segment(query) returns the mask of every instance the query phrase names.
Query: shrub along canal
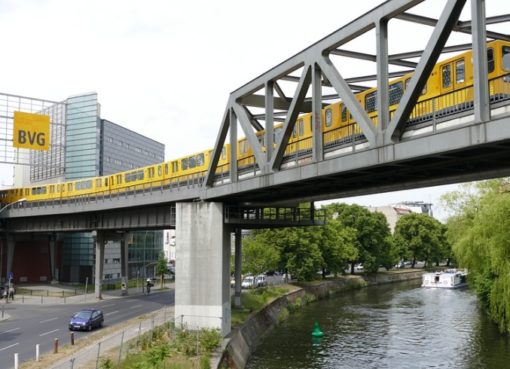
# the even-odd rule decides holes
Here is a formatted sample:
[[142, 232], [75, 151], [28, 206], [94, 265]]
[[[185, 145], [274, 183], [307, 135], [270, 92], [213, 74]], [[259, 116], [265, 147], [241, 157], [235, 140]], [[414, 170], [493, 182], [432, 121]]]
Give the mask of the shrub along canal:
[[[352, 369], [360, 368], [387, 369], [401, 368], [410, 369], [436, 368], [467, 369], [507, 369], [510, 362], [509, 338], [499, 334], [496, 326], [489, 321], [482, 311], [473, 292], [467, 289], [446, 290], [420, 288], [420, 280], [370, 287], [358, 290], [342, 292], [329, 299], [319, 301], [302, 307], [262, 340], [247, 364], [247, 369], [307, 369], [311, 368]], [[321, 338], [311, 337], [315, 320], [324, 334]]]

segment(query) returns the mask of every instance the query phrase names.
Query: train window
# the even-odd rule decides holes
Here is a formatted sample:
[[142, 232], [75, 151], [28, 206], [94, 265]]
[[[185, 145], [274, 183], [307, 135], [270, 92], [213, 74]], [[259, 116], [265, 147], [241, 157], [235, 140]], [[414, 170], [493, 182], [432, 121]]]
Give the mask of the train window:
[[149, 167], [148, 170], [148, 176], [149, 178], [153, 178], [155, 174], [155, 170], [154, 167]]
[[178, 161], [174, 161], [173, 163], [172, 161], [172, 172], [174, 173], [178, 171], [179, 170]]
[[391, 84], [389, 87], [389, 105], [393, 105], [399, 103], [404, 91], [403, 90], [403, 86], [402, 82], [396, 82], [398, 83]]
[[106, 188], [108, 185], [108, 178], [105, 178], [104, 185]]
[[345, 105], [342, 105], [341, 114], [341, 118], [342, 122], [348, 121], [347, 120], [347, 109]]
[[187, 170], [188, 168], [188, 159], [186, 158], [184, 159], [182, 159], [181, 164], [182, 171], [183, 170]]
[[451, 85], [451, 65], [449, 64], [442, 66], [442, 87], [445, 88], [450, 87]]
[[376, 110], [376, 104], [377, 98], [376, 100], [377, 95], [377, 91], [372, 91], [374, 92], [368, 93], [365, 97], [365, 109], [367, 112], [368, 113], [372, 112]]
[[102, 186], [102, 182], [100, 178], [99, 178], [97, 179], [96, 180], [96, 188], [101, 188]]
[[122, 175], [117, 175], [116, 178], [117, 184], [122, 184]]
[[510, 47], [506, 46], [503, 46], [502, 50], [503, 60], [503, 68], [506, 70], [510, 70]]
[[[144, 172], [143, 170], [139, 170], [139, 171], [127, 173], [125, 175], [125, 182], [127, 183], [144, 179]], [[149, 168], [149, 169], [153, 169], [154, 172], [154, 170], [153, 168]]]
[[162, 176], [162, 167], [160, 164], [158, 167], [158, 176]]
[[164, 172], [165, 170], [165, 175], [168, 175], [169, 171], [169, 167], [167, 163], [165, 163], [164, 168], [165, 168]]
[[204, 159], [204, 155], [203, 153], [196, 155], [196, 165], [199, 166], [205, 165], [204, 164], [205, 160]]
[[32, 195], [46, 194], [47, 193], [47, 189], [46, 186], [41, 186], [43, 187], [33, 187], [32, 190]]
[[50, 194], [56, 193], [55, 192], [55, 185], [51, 185], [49, 186], [50, 190]]
[[332, 110], [330, 109], [326, 109], [325, 116], [325, 125], [326, 127], [330, 127], [332, 124]]
[[80, 190], [93, 188], [92, 187], [92, 180], [88, 180], [84, 181], [76, 182], [75, 187], [76, 190]]
[[493, 48], [488, 48], [487, 51], [488, 69], [488, 73], [490, 73], [494, 71], [495, 64], [494, 61], [494, 53]]
[[57, 185], [56, 186], [56, 192], [59, 193], [60, 193], [61, 185], [59, 184]]
[[73, 185], [72, 183], [68, 183], [67, 188], [68, 186], [67, 190], [68, 192], [72, 192], [73, 190]]
[[465, 64], [463, 59], [460, 60], [455, 62], [455, 74], [456, 72], [455, 82], [456, 84], [463, 83], [465, 80]]
[[188, 158], [188, 164], [189, 168], [195, 168], [196, 164], [196, 160], [194, 156]]

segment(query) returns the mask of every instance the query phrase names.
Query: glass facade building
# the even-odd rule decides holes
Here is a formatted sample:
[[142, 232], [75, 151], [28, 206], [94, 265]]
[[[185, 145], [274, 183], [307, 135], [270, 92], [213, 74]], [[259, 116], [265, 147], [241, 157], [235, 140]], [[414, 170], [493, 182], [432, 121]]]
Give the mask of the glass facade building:
[[66, 131], [65, 174], [65, 179], [70, 180], [97, 176], [100, 175], [99, 169], [100, 165], [99, 159], [100, 145], [100, 110], [96, 92], [86, 95], [71, 97], [67, 99], [66, 120], [67, 124]]
[[[89, 94], [67, 98], [66, 121], [65, 180], [71, 180], [106, 175], [164, 161], [164, 145], [112, 122], [100, 118], [100, 106], [96, 92]], [[88, 233], [64, 234], [63, 241], [61, 281], [84, 282], [87, 276], [92, 281], [95, 258], [95, 247], [93, 237]], [[129, 258], [129, 272], [131, 277], [135, 276], [139, 268], [155, 262], [163, 248], [163, 231], [150, 231], [146, 232], [134, 232], [128, 245], [128, 249], [145, 249], [145, 259], [138, 258], [138, 253], [133, 259]], [[106, 280], [120, 278], [120, 263], [115, 262], [120, 259], [120, 247], [117, 242], [110, 242], [105, 253], [104, 275]]]

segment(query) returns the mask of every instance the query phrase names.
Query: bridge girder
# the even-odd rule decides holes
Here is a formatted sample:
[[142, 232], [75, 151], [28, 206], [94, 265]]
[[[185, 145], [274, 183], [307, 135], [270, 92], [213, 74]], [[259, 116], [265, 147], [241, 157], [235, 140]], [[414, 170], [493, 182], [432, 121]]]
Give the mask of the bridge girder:
[[[439, 18], [435, 19], [413, 14], [408, 11], [425, 0], [390, 0], [336, 31], [231, 93], [213, 151], [205, 182], [208, 187], [213, 186], [216, 169], [222, 149], [230, 131], [231, 158], [237, 150], [233, 147], [238, 139], [238, 130], [233, 128], [238, 122], [254, 153], [257, 170], [263, 174], [274, 173], [280, 171], [284, 153], [299, 113], [312, 112], [314, 119], [320, 120], [320, 112], [313, 111], [328, 105], [325, 101], [340, 97], [360, 127], [370, 147], [378, 147], [400, 141], [407, 120], [432, 69], [441, 53], [462, 51], [473, 47], [474, 57], [483, 62], [487, 38], [510, 40], [510, 36], [502, 33], [486, 31], [486, 25], [510, 21], [510, 14], [485, 19], [485, 1], [471, 0], [472, 21], [460, 21], [459, 18], [467, 0], [448, 0]], [[392, 18], [434, 27], [432, 34], [424, 50], [388, 55], [388, 23]], [[377, 74], [371, 76], [343, 78], [345, 71], [336, 67], [329, 57], [334, 55], [376, 62]], [[377, 80], [377, 107], [380, 124], [375, 128], [364, 109], [355, 98], [354, 92], [363, 90], [370, 87], [352, 85], [357, 82]], [[486, 121], [489, 114], [487, 84], [479, 82], [487, 79], [486, 68], [479, 68], [481, 63], [475, 63], [474, 85], [475, 93], [475, 114], [480, 121]], [[415, 72], [402, 98], [397, 111], [390, 121], [388, 103], [388, 79], [411, 72]], [[375, 29], [377, 46], [375, 54], [357, 52], [345, 48], [345, 44]], [[472, 34], [472, 43], [444, 47], [451, 32]], [[311, 97], [307, 94], [315, 67], [320, 71], [320, 80]], [[280, 85], [285, 82], [297, 84], [293, 98], [288, 97]], [[273, 143], [274, 121], [283, 121], [283, 134]], [[259, 131], [263, 129], [272, 133], [265, 136], [265, 153], [253, 130]], [[315, 161], [321, 156], [317, 138], [313, 137], [312, 155]], [[332, 86], [336, 94], [323, 96], [320, 86]], [[230, 182], [237, 182], [239, 173], [231, 165]], [[320, 122], [313, 121], [314, 136], [322, 134]], [[411, 68], [406, 70], [389, 72], [389, 65]], [[251, 108], [263, 109], [263, 113], [249, 114]], [[257, 126], [252, 124], [253, 119], [257, 121]], [[417, 62], [408, 59], [420, 58]], [[265, 120], [265, 127], [259, 122]], [[275, 90], [278, 97], [273, 96]]]

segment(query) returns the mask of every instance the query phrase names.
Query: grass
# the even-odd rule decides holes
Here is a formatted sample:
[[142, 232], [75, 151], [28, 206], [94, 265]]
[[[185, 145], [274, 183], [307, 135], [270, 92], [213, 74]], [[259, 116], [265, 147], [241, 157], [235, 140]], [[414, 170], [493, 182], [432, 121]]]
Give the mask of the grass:
[[236, 326], [244, 323], [251, 314], [261, 309], [274, 299], [282, 296], [296, 288], [289, 285], [273, 287], [272, 286], [248, 290], [242, 291], [241, 300], [242, 306], [239, 308], [235, 307], [233, 301], [231, 313], [232, 317], [232, 326]]

